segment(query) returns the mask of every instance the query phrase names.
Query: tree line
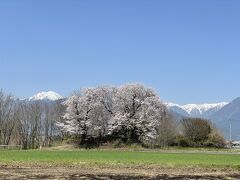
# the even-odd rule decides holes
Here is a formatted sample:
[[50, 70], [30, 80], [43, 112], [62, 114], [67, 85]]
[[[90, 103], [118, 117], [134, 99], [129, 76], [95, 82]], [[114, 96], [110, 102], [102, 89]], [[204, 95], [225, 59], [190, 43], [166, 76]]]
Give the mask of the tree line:
[[154, 90], [141, 84], [129, 84], [116, 87], [106, 86], [101, 86], [93, 88], [84, 88], [73, 93], [69, 98], [57, 101], [38, 101], [18, 100], [0, 90], [0, 144], [14, 144], [21, 145], [26, 149], [49, 147], [56, 141], [72, 138], [82, 147], [89, 147], [100, 146], [110, 142], [120, 142], [126, 144], [131, 144], [135, 143], [147, 147], [186, 146], [193, 146], [224, 147], [225, 143], [224, 139], [215, 127], [207, 120], [196, 118], [186, 118], [180, 121], [176, 121], [174, 117], [170, 112]]
[[56, 122], [60, 121], [62, 117], [62, 113], [64, 112], [64, 108], [61, 104], [61, 102], [39, 101], [35, 101], [21, 100], [15, 99], [11, 94], [6, 94], [2, 91], [0, 91], [0, 145], [21, 145], [25, 149], [33, 149], [37, 148], [50, 146], [54, 139], [59, 134], [59, 130], [57, 126], [56, 127]]

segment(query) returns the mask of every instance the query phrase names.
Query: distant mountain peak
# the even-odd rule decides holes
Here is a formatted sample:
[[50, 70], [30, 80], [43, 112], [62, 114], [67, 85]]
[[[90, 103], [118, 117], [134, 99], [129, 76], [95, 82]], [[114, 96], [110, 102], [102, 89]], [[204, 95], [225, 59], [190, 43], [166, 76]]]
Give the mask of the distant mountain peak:
[[164, 104], [168, 107], [182, 107], [180, 105], [175, 103], [169, 102]]
[[45, 91], [38, 93], [29, 98], [30, 101], [42, 100], [46, 100], [55, 101], [61, 99], [63, 99], [63, 97], [57, 93], [53, 91], [51, 91], [43, 92]]

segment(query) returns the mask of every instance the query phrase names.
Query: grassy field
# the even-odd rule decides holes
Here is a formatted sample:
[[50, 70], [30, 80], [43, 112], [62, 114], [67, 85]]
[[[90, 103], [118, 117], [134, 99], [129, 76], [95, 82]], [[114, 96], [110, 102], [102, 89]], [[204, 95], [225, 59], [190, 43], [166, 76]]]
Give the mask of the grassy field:
[[83, 165], [110, 165], [147, 165], [170, 166], [186, 166], [223, 167], [240, 168], [240, 154], [231, 154], [225, 153], [221, 154], [207, 153], [185, 153], [149, 152], [122, 151], [93, 151], [95, 150], [87, 151], [49, 151], [45, 150], [43, 151], [31, 150], [28, 151], [0, 151], [0, 162], [5, 164], [14, 163], [23, 163], [27, 164], [36, 163], [42, 163], [54, 165], [76, 165], [74, 166]]
[[240, 156], [239, 152], [225, 151], [207, 151], [190, 149], [176, 150], [142, 151], [114, 150], [108, 150], [103, 150], [36, 150], [20, 151], [14, 150], [10, 151], [2, 150], [0, 152], [0, 179], [81, 179], [79, 178], [86, 179], [240, 179]]

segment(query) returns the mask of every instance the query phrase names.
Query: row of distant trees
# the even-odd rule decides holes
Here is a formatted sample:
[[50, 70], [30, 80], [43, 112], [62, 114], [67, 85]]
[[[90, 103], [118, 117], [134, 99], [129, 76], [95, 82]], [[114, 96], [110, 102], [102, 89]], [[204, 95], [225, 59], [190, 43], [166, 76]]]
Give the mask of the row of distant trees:
[[56, 127], [56, 122], [61, 121], [62, 115], [60, 114], [64, 112], [64, 108], [60, 102], [40, 101], [16, 100], [12, 95], [6, 94], [2, 91], [0, 91], [0, 145], [22, 145], [24, 149], [30, 149], [39, 148], [45, 146], [50, 146], [54, 139], [59, 134], [59, 130], [57, 126]]
[[76, 92], [71, 96], [65, 100], [53, 101], [39, 101], [17, 100], [10, 95], [0, 91], [0, 144], [8, 145], [13, 144], [22, 145], [25, 149], [45, 147], [49, 147], [56, 141], [71, 138], [75, 139], [78, 145], [84, 147], [100, 146], [106, 143], [119, 142], [126, 144], [132, 144], [134, 143], [149, 147], [184, 146], [200, 147], [204, 146], [213, 147], [224, 147], [225, 143], [224, 139], [213, 125], [207, 120], [196, 118], [186, 118], [179, 122], [176, 121], [154, 90], [141, 84], [128, 84], [122, 86], [114, 87], [104, 86], [93, 88], [85, 88]]

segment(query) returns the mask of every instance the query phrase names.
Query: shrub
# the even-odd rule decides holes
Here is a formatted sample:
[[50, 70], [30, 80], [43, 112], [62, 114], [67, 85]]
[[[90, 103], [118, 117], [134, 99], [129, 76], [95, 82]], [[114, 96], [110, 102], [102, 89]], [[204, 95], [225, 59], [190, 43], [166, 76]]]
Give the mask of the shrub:
[[218, 148], [224, 148], [226, 146], [226, 142], [224, 138], [218, 133], [216, 132], [214, 132], [210, 134], [207, 141], [204, 143], [204, 146]]

